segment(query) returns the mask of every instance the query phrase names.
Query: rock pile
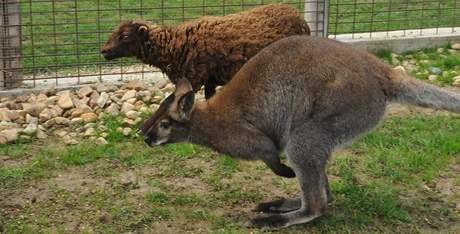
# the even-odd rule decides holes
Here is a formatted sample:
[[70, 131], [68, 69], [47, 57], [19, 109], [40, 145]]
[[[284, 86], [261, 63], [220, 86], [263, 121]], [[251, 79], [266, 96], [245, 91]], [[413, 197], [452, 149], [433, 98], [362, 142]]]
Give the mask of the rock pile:
[[0, 144], [4, 144], [21, 139], [31, 139], [35, 136], [40, 139], [45, 138], [51, 134], [58, 136], [67, 144], [77, 144], [81, 138], [91, 138], [98, 144], [107, 144], [106, 138], [108, 129], [104, 124], [103, 120], [105, 116], [120, 116], [123, 120], [123, 127], [119, 130], [123, 135], [128, 136], [134, 132], [132, 128], [141, 121], [141, 113], [155, 110], [164, 97], [174, 90], [174, 86], [169, 83], [159, 82], [155, 84], [144, 82], [140, 80], [134, 80], [123, 83], [101, 83], [85, 86], [76, 90], [57, 91], [53, 86], [39, 93], [25, 95], [14, 98], [0, 97]]

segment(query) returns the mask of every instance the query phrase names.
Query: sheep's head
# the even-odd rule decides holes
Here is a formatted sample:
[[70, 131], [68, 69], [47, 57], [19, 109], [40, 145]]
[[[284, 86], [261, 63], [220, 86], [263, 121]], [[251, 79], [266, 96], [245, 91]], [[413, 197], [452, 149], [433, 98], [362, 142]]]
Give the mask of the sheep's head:
[[110, 60], [117, 58], [135, 56], [139, 54], [141, 49], [142, 43], [146, 40], [148, 40], [149, 28], [148, 24], [145, 21], [137, 20], [135, 21], [126, 21], [121, 23], [113, 33], [105, 45], [101, 47], [101, 52], [105, 59]]
[[188, 80], [182, 79], [177, 82], [175, 92], [166, 98], [160, 105], [160, 106], [153, 116], [140, 126], [139, 132], [145, 136], [145, 142], [151, 147], [163, 144], [179, 142], [183, 142], [189, 139], [191, 126], [190, 119], [191, 113], [193, 109], [195, 99], [192, 87]]

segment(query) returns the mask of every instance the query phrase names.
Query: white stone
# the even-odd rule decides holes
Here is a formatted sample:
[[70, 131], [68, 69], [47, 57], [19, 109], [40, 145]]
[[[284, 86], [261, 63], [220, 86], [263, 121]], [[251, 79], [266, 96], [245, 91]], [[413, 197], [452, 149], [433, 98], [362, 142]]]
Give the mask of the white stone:
[[29, 123], [25, 129], [24, 128], [22, 132], [27, 135], [31, 135], [37, 132], [38, 128], [37, 124], [33, 123]]
[[123, 123], [126, 127], [126, 125], [129, 126], [133, 126], [135, 124], [134, 121], [134, 120], [128, 118], [124, 118], [126, 119], [123, 119]]
[[90, 86], [86, 86], [81, 88], [80, 88], [78, 92], [78, 96], [81, 98], [88, 96], [93, 92], [93, 90]]
[[95, 136], [96, 134], [96, 130], [93, 128], [89, 128], [85, 130], [84, 135], [86, 137], [91, 136]]
[[132, 98], [125, 101], [125, 102], [130, 104], [134, 104], [137, 100], [136, 98]]
[[55, 95], [57, 91], [55, 85], [51, 85], [47, 87], [43, 92], [44, 94], [48, 96], [52, 96]]
[[82, 123], [83, 123], [83, 119], [78, 117], [76, 118], [72, 118], [70, 122], [71, 125], [76, 125]]
[[48, 137], [46, 133], [42, 130], [40, 128], [37, 130], [37, 134], [36, 135], [38, 139], [46, 139]]
[[31, 124], [29, 123], [36, 124], [37, 126], [38, 122], [38, 118], [36, 117], [30, 116], [32, 115], [27, 114], [26, 117], [26, 123], [27, 123]]
[[107, 140], [102, 137], [100, 137], [96, 139], [95, 142], [96, 144], [100, 145], [104, 145], [108, 144]]
[[4, 144], [18, 140], [19, 134], [20, 129], [8, 129], [6, 130], [2, 130], [0, 133], [0, 144]]
[[164, 80], [157, 80], [159, 81], [155, 82], [155, 86], [160, 89], [164, 88], [168, 83], [168, 81]]
[[432, 81], [436, 81], [438, 77], [436, 76], [438, 75], [429, 75], [428, 78], [428, 80]]
[[102, 92], [99, 97], [97, 101], [97, 105], [102, 108], [104, 107], [109, 99], [109, 95], [105, 92]]
[[121, 110], [122, 113], [126, 113], [130, 111], [135, 109], [135, 106], [129, 103], [125, 102], [126, 103], [123, 103]]
[[0, 108], [0, 121], [11, 121], [10, 114], [10, 110], [6, 108]]
[[66, 118], [62, 117], [55, 117], [54, 120], [56, 124], [60, 125], [64, 125], [66, 126], [70, 124], [70, 120]]
[[4, 121], [0, 121], [0, 131], [6, 130], [9, 129], [20, 128], [20, 125], [16, 123]]
[[92, 109], [88, 106], [84, 104], [77, 108], [73, 110], [71, 116], [72, 118], [79, 117], [83, 114], [87, 113], [91, 113], [92, 111]]
[[59, 130], [54, 131], [54, 135], [55, 135], [62, 138], [63, 137], [67, 136], [69, 134], [66, 130], [62, 129], [57, 129]]
[[452, 44], [451, 48], [457, 50], [459, 50], [460, 48], [460, 43], [455, 43], [453, 44]]
[[61, 93], [60, 92], [59, 98], [57, 102], [57, 105], [61, 108], [65, 110], [74, 107], [74, 104], [71, 96], [70, 91], [65, 91]]
[[132, 129], [127, 127], [123, 129], [123, 135], [126, 136], [130, 135], [132, 131]]
[[127, 91], [122, 97], [121, 100], [124, 101], [129, 100], [127, 99], [135, 98], [136, 96], [136, 90], [131, 90]]
[[452, 86], [459, 87], [460, 87], [460, 76], [455, 76], [453, 79], [453, 81]]
[[91, 128], [95, 128], [96, 126], [96, 124], [94, 123], [88, 123], [84, 125], [83, 128], [86, 129]]
[[113, 116], [117, 116], [119, 113], [120, 112], [119, 107], [116, 103], [112, 103], [110, 106], [105, 109], [105, 113], [109, 114]]
[[52, 105], [57, 104], [55, 103], [59, 100], [59, 96], [50, 96], [52, 97], [48, 97], [47, 101], [44, 103], [47, 105]]
[[67, 135], [63, 137], [64, 141], [65, 144], [70, 145], [75, 145], [79, 143], [79, 141], [75, 139], [68, 135]]
[[40, 103], [37, 102], [33, 103], [22, 103], [22, 107], [25, 112], [33, 116], [38, 116], [41, 112], [42, 111], [46, 108], [46, 105], [44, 103]]
[[97, 120], [98, 116], [94, 113], [85, 113], [81, 115], [80, 118], [82, 118], [84, 122], [95, 122]]
[[109, 128], [104, 125], [99, 125], [98, 128], [99, 131], [104, 132], [108, 130], [108, 129]]
[[130, 119], [134, 119], [138, 118], [140, 114], [139, 113], [139, 112], [131, 110], [132, 111], [129, 111], [125, 113], [126, 117], [128, 117]]
[[141, 80], [132, 80], [130, 81], [123, 86], [124, 88], [131, 89], [139, 91], [140, 90], [144, 90], [145, 88], [145, 83]]

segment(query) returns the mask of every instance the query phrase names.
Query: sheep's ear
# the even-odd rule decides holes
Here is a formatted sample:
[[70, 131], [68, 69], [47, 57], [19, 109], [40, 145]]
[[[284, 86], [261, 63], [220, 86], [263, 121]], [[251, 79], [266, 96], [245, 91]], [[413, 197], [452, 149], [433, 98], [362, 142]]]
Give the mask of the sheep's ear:
[[178, 108], [177, 112], [180, 120], [185, 121], [190, 120], [190, 115], [193, 109], [195, 99], [195, 95], [193, 91], [191, 91], [180, 97], [180, 98], [178, 102]]
[[140, 38], [148, 38], [148, 27], [145, 25], [140, 25], [137, 30], [137, 32]]

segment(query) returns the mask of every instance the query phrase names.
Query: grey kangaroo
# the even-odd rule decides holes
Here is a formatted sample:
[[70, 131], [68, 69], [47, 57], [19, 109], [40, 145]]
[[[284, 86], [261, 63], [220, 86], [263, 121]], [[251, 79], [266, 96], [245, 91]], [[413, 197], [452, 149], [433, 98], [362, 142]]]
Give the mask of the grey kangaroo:
[[[206, 146], [222, 153], [241, 158], [263, 160], [275, 173], [287, 176], [296, 176], [300, 184], [301, 192], [300, 197], [258, 204], [256, 211], [272, 214], [250, 220], [253, 226], [265, 228], [276, 228], [309, 222], [324, 214], [330, 195], [327, 177], [325, 172], [326, 164], [334, 148], [351, 140], [371, 130], [377, 126], [383, 115], [388, 102], [397, 102], [452, 111], [460, 112], [460, 95], [419, 81], [400, 71], [392, 69], [367, 52], [354, 49], [342, 43], [333, 40], [302, 36], [293, 36], [276, 42], [264, 49], [245, 64], [230, 82], [221, 91], [208, 101], [195, 102], [191, 85], [185, 79], [178, 83], [176, 91], [163, 102], [157, 112], [141, 126], [140, 130], [145, 136], [145, 141], [151, 146], [177, 142], [190, 142]], [[291, 173], [289, 167], [280, 163], [279, 154], [283, 150], [286, 154], [289, 164], [295, 173]]]

